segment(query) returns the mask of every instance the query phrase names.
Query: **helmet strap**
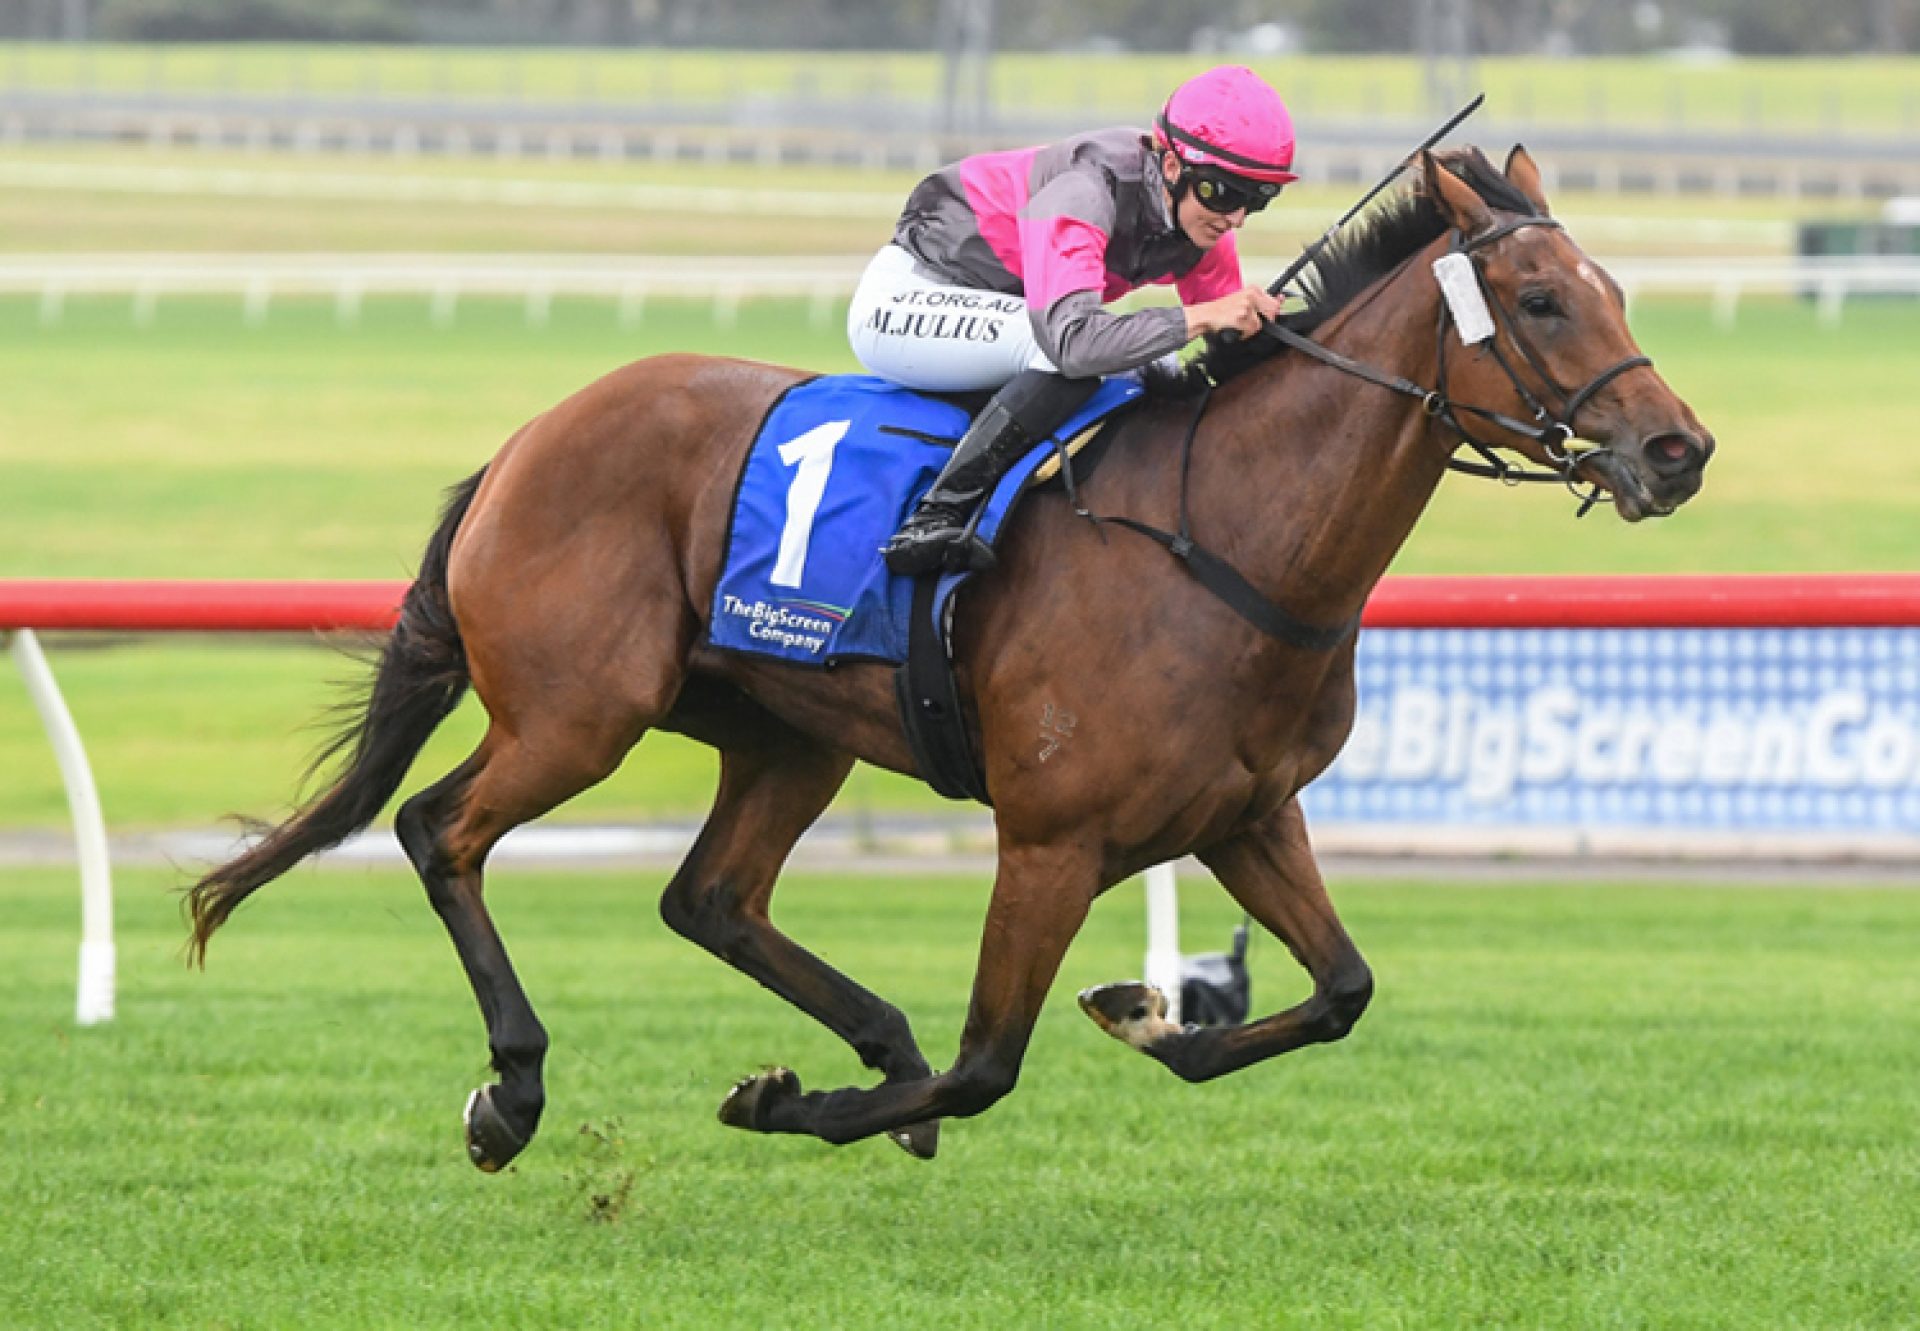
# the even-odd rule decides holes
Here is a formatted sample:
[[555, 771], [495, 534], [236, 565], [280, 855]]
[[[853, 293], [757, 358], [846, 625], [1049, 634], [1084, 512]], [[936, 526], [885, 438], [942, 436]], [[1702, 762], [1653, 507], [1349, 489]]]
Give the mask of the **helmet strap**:
[[[1173, 208], [1177, 212], [1178, 206], [1191, 187], [1191, 168], [1180, 155], [1162, 141], [1156, 154], [1156, 168], [1161, 182], [1168, 191]], [[1178, 170], [1173, 180], [1167, 181], [1164, 163], [1167, 155], [1173, 156]]]

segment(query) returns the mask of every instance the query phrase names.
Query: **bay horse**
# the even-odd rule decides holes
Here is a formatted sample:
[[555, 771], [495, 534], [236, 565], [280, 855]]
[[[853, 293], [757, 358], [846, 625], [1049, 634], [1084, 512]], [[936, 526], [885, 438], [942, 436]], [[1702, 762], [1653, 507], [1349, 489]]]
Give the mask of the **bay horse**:
[[[470, 1159], [493, 1172], [526, 1148], [541, 1118], [546, 1037], [483, 902], [483, 866], [500, 837], [604, 779], [650, 727], [682, 732], [719, 750], [721, 777], [711, 814], [659, 902], [666, 924], [827, 1026], [882, 1077], [879, 1085], [807, 1092], [786, 1068], [745, 1079], [722, 1102], [723, 1122], [759, 1132], [811, 1134], [836, 1145], [883, 1133], [921, 1158], [935, 1153], [939, 1119], [980, 1113], [1010, 1091], [1062, 954], [1101, 892], [1157, 863], [1194, 854], [1311, 975], [1310, 998], [1240, 1027], [1175, 1027], [1159, 994], [1131, 981], [1087, 991], [1081, 1004], [1103, 1028], [1195, 1082], [1347, 1033], [1368, 1005], [1374, 980], [1328, 898], [1296, 796], [1342, 748], [1356, 709], [1351, 626], [1463, 444], [1503, 449], [1605, 490], [1624, 520], [1667, 514], [1697, 493], [1714, 440], [1633, 343], [1620, 290], [1551, 218], [1534, 161], [1518, 147], [1500, 169], [1474, 149], [1420, 156], [1416, 178], [1319, 257], [1303, 309], [1269, 337], [1209, 349], [1202, 362], [1216, 384], [1197, 420], [1190, 399], [1150, 398], [1124, 419], [1077, 501], [1104, 514], [1190, 530], [1292, 621], [1326, 630], [1322, 643], [1266, 636], [1149, 540], [1081, 516], [1067, 497], [1038, 491], [1013, 515], [997, 573], [961, 596], [952, 629], [957, 673], [997, 826], [997, 869], [960, 1049], [949, 1070], [934, 1074], [901, 1012], [776, 930], [767, 909], [783, 861], [860, 761], [916, 775], [888, 666], [801, 669], [713, 650], [702, 641], [744, 453], [769, 407], [804, 371], [707, 356], [663, 355], [612, 372], [523, 426], [484, 469], [453, 490], [363, 700], [330, 749], [340, 774], [293, 815], [188, 890], [193, 959], [243, 899], [299, 862], [370, 824], [470, 684], [489, 719], [473, 754], [398, 810], [396, 831], [464, 965], [485, 1021], [495, 1081], [471, 1093], [463, 1118]], [[1460, 347], [1430, 263], [1451, 251], [1467, 255], [1499, 330], [1472, 350]]]

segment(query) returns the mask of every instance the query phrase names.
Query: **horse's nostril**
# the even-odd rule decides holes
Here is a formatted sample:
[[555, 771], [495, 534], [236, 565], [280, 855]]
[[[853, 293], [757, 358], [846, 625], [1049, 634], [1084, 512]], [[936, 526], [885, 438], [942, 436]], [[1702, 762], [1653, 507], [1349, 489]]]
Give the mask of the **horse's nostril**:
[[1700, 443], [1688, 434], [1676, 432], [1654, 436], [1646, 441], [1645, 452], [1654, 469], [1665, 476], [1703, 467], [1706, 455]]

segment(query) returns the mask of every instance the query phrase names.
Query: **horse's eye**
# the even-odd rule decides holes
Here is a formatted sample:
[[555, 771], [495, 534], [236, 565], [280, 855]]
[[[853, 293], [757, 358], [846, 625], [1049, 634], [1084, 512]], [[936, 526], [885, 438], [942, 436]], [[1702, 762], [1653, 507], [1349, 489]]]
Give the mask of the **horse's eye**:
[[1519, 302], [1522, 311], [1531, 317], [1540, 318], [1551, 317], [1559, 312], [1559, 307], [1553, 296], [1545, 292], [1536, 291], [1523, 294]]

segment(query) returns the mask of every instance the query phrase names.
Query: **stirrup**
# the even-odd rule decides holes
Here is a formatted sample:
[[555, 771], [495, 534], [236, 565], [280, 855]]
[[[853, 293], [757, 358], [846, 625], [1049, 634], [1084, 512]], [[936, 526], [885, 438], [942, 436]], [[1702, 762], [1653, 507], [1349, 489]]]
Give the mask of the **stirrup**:
[[998, 562], [991, 548], [973, 532], [971, 524], [956, 523], [922, 531], [912, 531], [911, 524], [893, 537], [883, 548], [883, 557], [890, 571], [903, 576], [915, 576], [935, 572], [987, 571]]
[[963, 536], [948, 544], [945, 551], [944, 567], [947, 572], [956, 573], [964, 572], [983, 573], [991, 570], [997, 566], [998, 561], [996, 553], [985, 541], [969, 529]]

